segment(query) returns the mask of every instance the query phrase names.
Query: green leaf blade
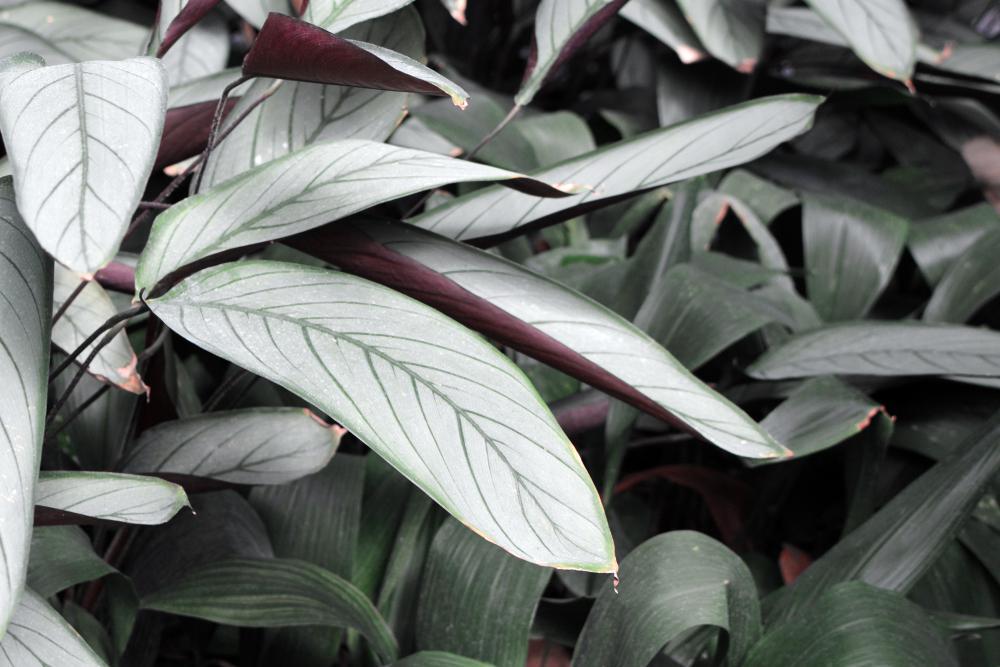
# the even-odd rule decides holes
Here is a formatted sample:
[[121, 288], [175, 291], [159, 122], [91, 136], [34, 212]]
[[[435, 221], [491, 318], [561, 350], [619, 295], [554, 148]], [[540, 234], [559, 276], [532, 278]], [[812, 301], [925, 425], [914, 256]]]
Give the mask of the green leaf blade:
[[43, 472], [40, 476], [35, 498], [36, 505], [104, 520], [143, 525], [152, 525], [165, 523], [184, 507], [190, 506], [187, 497], [182, 487], [158, 478], [114, 473], [86, 472]]

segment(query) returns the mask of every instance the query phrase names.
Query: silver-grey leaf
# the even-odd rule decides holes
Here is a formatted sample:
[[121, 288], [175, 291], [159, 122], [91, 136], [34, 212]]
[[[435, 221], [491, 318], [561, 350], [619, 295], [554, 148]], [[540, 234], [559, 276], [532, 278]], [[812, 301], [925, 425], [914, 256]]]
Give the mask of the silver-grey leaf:
[[164, 524], [182, 508], [190, 505], [182, 487], [155, 477], [101, 472], [44, 472], [40, 474], [34, 502], [40, 506], [104, 520], [143, 525]]
[[[49, 65], [92, 60], [117, 60], [139, 55], [147, 36], [147, 30], [143, 26], [68, 3], [43, 0], [32, 0], [0, 10], [0, 57], [27, 50], [40, 54]], [[28, 47], [28, 42], [39, 44], [41, 48]]]
[[286, 263], [246, 260], [197, 272], [148, 305], [166, 325], [195, 344], [279, 384], [330, 414], [466, 525], [520, 558], [548, 566], [603, 572], [616, 570], [613, 545], [597, 493], [575, 450], [526, 378], [509, 359], [476, 335], [432, 309], [387, 288], [353, 276]]
[[47, 396], [52, 283], [51, 262], [43, 253], [17, 213], [10, 178], [0, 179], [0, 381], [5, 389], [0, 394], [0, 636], [2, 636], [23, 589], [32, 529], [34, 488], [39, 464]]
[[158, 59], [137, 58], [124, 61], [98, 61], [38, 68], [8, 79], [0, 95], [0, 127], [13, 168], [18, 208], [42, 246], [61, 263], [79, 273], [93, 273], [113, 258], [143, 191], [157, 151], [164, 121], [167, 88], [164, 70]]
[[35, 592], [29, 589], [24, 592], [7, 632], [0, 643], [0, 667], [107, 667], [105, 662], [97, 656], [87, 643], [60, 614]]
[[324, 425], [306, 410], [295, 408], [258, 408], [252, 409], [210, 413], [187, 419], [165, 422], [143, 432], [124, 464], [124, 472], [161, 474], [170, 473], [220, 480], [237, 484], [260, 485], [283, 484], [319, 471], [330, 461], [339, 444], [341, 432]]

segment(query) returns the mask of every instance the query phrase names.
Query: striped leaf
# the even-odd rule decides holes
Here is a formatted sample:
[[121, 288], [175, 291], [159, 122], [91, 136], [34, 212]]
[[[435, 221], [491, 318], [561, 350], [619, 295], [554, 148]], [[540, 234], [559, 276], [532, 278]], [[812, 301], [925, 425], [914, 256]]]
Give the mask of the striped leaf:
[[98, 472], [43, 472], [40, 476], [35, 496], [35, 503], [43, 507], [102, 520], [134, 524], [151, 525], [164, 523], [174, 516], [180, 509], [189, 505], [186, 494], [180, 486], [154, 477]]
[[0, 91], [0, 126], [13, 169], [18, 208], [42, 246], [60, 262], [78, 273], [93, 273], [113, 258], [145, 187], [159, 143], [166, 106], [166, 78], [160, 61], [148, 57], [115, 62], [99, 61], [39, 68], [9, 77]]
[[0, 395], [0, 484], [5, 502], [0, 503], [0, 636], [2, 636], [24, 586], [32, 528], [34, 487], [39, 464], [46, 405], [52, 282], [51, 265], [18, 215], [10, 178], [0, 179], [0, 381], [5, 389]]
[[869, 67], [889, 78], [907, 81], [912, 75], [916, 58], [916, 50], [918, 35], [916, 26], [903, 0], [805, 0], [838, 34], [848, 41], [853, 50]]
[[529, 65], [525, 78], [515, 98], [515, 103], [522, 106], [528, 105], [554, 68], [564, 61], [599, 27], [625, 4], [624, 0], [541, 0], [536, 11], [534, 36], [535, 58]]
[[294, 242], [295, 246], [351, 272], [395, 288], [438, 309], [461, 322], [665, 420], [696, 433], [725, 450], [744, 456], [769, 458], [782, 455], [786, 451], [741, 410], [700, 381], [660, 345], [629, 322], [572, 289], [497, 256], [408, 226], [371, 220], [325, 228]]
[[269, 241], [301, 232], [396, 198], [453, 182], [508, 181], [517, 187], [520, 181], [558, 195], [555, 189], [516, 173], [433, 154], [362, 140], [342, 140], [307, 147], [244, 173], [176, 205], [156, 219], [136, 272], [136, 290], [150, 289], [163, 277], [187, 264], [223, 251]]
[[846, 375], [850, 374], [884, 376], [943, 375], [963, 375], [983, 377], [1000, 377], [1000, 333], [980, 328], [912, 322], [880, 322], [872, 321], [827, 326], [800, 334], [771, 349], [747, 368], [747, 373], [758, 379], [778, 379], [835, 374]]
[[523, 374], [495, 348], [436, 311], [384, 287], [348, 275], [277, 262], [245, 261], [208, 269], [187, 278], [162, 297], [148, 301], [151, 310], [174, 331], [207, 350], [279, 384], [325, 410], [465, 524], [518, 557], [544, 565], [595, 571], [613, 571], [616, 567], [611, 539], [596, 492], [574, 449]]
[[248, 627], [271, 627], [328, 625], [358, 629], [370, 642], [373, 648], [383, 659], [392, 660], [397, 652], [396, 642], [385, 622], [364, 594], [346, 580], [320, 567], [304, 561], [277, 558], [273, 559], [232, 559], [220, 561], [198, 568], [180, 580], [142, 599], [142, 608], [203, 619], [218, 623]]
[[[202, 190], [310, 144], [338, 139], [361, 139], [380, 141], [387, 139], [405, 115], [407, 93], [358, 87], [287, 81], [265, 102], [250, 110], [264, 91], [274, 84], [274, 80], [261, 78], [254, 81], [230, 113], [230, 118], [240, 118], [249, 110], [249, 115], [212, 151], [201, 185]], [[343, 36], [380, 45], [415, 59], [424, 58], [424, 33], [419, 17], [414, 10], [407, 10], [349, 29]]]
[[33, 591], [26, 590], [12, 619], [7, 633], [0, 642], [0, 667], [106, 667], [105, 662], [97, 656], [87, 643], [67, 621], [39, 595]]
[[311, 0], [306, 5], [305, 11], [302, 15], [303, 19], [333, 33], [337, 33], [356, 24], [383, 16], [411, 4], [414, 0]]
[[[76, 349], [91, 333], [116, 314], [118, 310], [105, 290], [96, 281], [89, 281], [52, 327], [52, 343], [68, 353]], [[88, 371], [100, 380], [137, 394], [143, 393], [146, 389], [136, 369], [137, 358], [125, 331], [120, 331], [111, 342], [102, 348], [88, 367]], [[54, 272], [53, 312], [57, 312], [78, 287], [81, 279], [71, 271], [56, 265]], [[79, 358], [86, 358], [96, 343], [85, 349]]]
[[143, 432], [124, 465], [124, 472], [181, 475], [219, 480], [239, 484], [282, 484], [319, 471], [329, 462], [339, 443], [341, 433], [323, 425], [306, 410], [294, 408], [260, 408], [207, 414], [187, 419], [165, 422]]
[[509, 235], [525, 225], [540, 225], [564, 220], [614, 201], [676, 181], [744, 163], [772, 150], [775, 146], [805, 131], [811, 126], [814, 112], [823, 98], [805, 95], [783, 95], [759, 99], [614, 144], [535, 172], [534, 176], [544, 181], [573, 187], [581, 194], [550, 201], [494, 188], [487, 188], [459, 197], [410, 220], [416, 225], [457, 240], [486, 239]]
[[116, 60], [138, 55], [147, 36], [147, 30], [143, 26], [68, 3], [43, 0], [33, 0], [0, 10], [0, 57], [26, 51], [37, 53], [50, 65], [93, 60]]

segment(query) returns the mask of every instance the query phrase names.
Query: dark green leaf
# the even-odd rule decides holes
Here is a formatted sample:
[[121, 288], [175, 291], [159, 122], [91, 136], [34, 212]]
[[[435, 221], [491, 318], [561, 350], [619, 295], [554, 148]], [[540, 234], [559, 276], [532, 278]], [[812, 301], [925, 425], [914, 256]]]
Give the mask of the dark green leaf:
[[95, 553], [89, 537], [78, 526], [49, 526], [36, 528], [32, 537], [31, 554], [27, 577], [28, 586], [42, 597], [47, 598], [76, 584], [99, 578], [116, 571]]
[[983, 306], [1000, 293], [1000, 265], [996, 260], [1000, 252], [1000, 228], [982, 234], [962, 255], [957, 257], [952, 265], [943, 275], [925, 309], [923, 319], [929, 321], [961, 323], [967, 321]]

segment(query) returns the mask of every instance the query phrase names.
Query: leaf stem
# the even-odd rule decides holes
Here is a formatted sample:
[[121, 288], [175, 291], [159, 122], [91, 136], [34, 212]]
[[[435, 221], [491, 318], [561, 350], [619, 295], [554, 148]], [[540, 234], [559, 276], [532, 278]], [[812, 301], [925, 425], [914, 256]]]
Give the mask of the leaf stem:
[[61, 305], [53, 316], [52, 321], [53, 325], [63, 316], [69, 307], [75, 300], [87, 285], [89, 281], [85, 279], [81, 279], [79, 283], [73, 291]]
[[86, 373], [90, 364], [105, 346], [109, 344], [128, 324], [127, 318], [114, 325], [94, 347], [83, 362], [71, 381], [52, 407], [46, 420], [46, 428], [50, 427], [61, 409], [68, 399], [72, 392]]
[[127, 320], [144, 312], [148, 307], [144, 304], [138, 304], [128, 309], [120, 312], [110, 318], [93, 332], [56, 367], [49, 375], [49, 382], [51, 382], [91, 345], [101, 334], [122, 322]]
[[[237, 87], [250, 80], [250, 77], [242, 76], [240, 78], [226, 86], [219, 98], [214, 114], [210, 130], [205, 148], [202, 153], [199, 161], [202, 165], [206, 164], [209, 157], [217, 141], [217, 137], [222, 121], [222, 119], [229, 96]], [[199, 170], [194, 183], [193, 190], [196, 193], [200, 188], [204, 172], [203, 168]]]

